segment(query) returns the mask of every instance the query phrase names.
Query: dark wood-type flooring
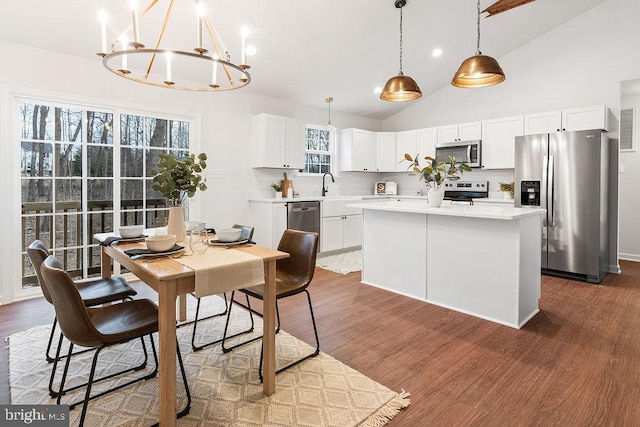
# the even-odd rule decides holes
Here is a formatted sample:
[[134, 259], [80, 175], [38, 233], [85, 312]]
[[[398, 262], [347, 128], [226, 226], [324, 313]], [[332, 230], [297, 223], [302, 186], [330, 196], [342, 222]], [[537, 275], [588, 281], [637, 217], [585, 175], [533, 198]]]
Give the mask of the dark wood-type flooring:
[[[541, 311], [521, 331], [360, 284], [360, 273], [342, 275], [318, 269], [310, 289], [320, 333], [321, 350], [396, 391], [403, 389], [411, 393], [411, 404], [389, 424], [399, 426], [532, 426], [625, 426], [640, 425], [640, 263], [623, 262], [621, 275], [610, 274], [600, 286], [546, 276], [542, 280]], [[8, 335], [52, 320], [53, 309], [41, 298], [0, 306], [0, 337], [4, 340]], [[313, 340], [304, 294], [281, 301], [282, 329], [312, 344]], [[5, 344], [0, 355], [0, 402], [9, 403], [7, 348]], [[152, 296], [143, 283], [134, 283], [143, 296]]]

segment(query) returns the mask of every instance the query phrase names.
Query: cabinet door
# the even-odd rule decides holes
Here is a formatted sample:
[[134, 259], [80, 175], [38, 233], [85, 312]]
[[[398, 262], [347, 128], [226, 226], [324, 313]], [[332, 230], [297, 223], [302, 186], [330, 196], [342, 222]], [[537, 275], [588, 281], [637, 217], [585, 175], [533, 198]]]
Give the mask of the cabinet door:
[[417, 145], [417, 131], [415, 130], [396, 132], [396, 144], [395, 167], [395, 171], [406, 171], [408, 164], [400, 161], [404, 158], [405, 153], [409, 153], [412, 157], [416, 155]]
[[453, 124], [451, 125], [439, 126], [437, 129], [438, 136], [437, 137], [437, 142], [452, 142], [458, 140], [458, 124]]
[[343, 248], [343, 216], [338, 216], [336, 217], [322, 218], [321, 241], [321, 251], [324, 252]]
[[438, 129], [434, 127], [430, 128], [421, 129], [417, 130], [417, 148], [416, 153], [419, 154], [419, 158], [422, 159], [427, 156], [435, 157], [435, 149], [437, 141], [438, 133]]
[[533, 114], [528, 114], [524, 116], [524, 135], [533, 135], [537, 134], [557, 132], [561, 131], [562, 125], [562, 112], [559, 110]]
[[254, 167], [269, 167], [280, 168], [285, 167], [286, 163], [285, 158], [287, 133], [286, 118], [284, 117], [267, 114], [261, 114], [254, 117], [252, 126], [253, 138]]
[[515, 167], [515, 137], [523, 135], [524, 125], [524, 121], [523, 116], [517, 116], [485, 121], [483, 123], [482, 159], [482, 167], [486, 169], [507, 169]]
[[343, 228], [344, 232], [343, 239], [343, 247], [346, 248], [350, 247], [359, 246], [362, 244], [362, 215], [349, 215], [344, 217], [343, 222]]
[[376, 156], [375, 137], [375, 133], [373, 132], [357, 129], [353, 129], [353, 134], [351, 154], [351, 170], [356, 171], [375, 171], [375, 160]]
[[376, 136], [375, 132], [367, 131], [362, 131], [362, 137], [364, 141], [363, 145], [364, 171], [375, 172], [377, 168], [377, 159]]
[[395, 171], [396, 165], [395, 153], [396, 151], [396, 141], [394, 132], [376, 132], [376, 170], [379, 172], [391, 172]]
[[273, 217], [272, 226], [272, 248], [277, 248], [279, 244], [281, 238], [283, 234], [287, 227], [287, 212], [286, 203], [274, 203], [272, 207], [272, 213]]
[[482, 139], [482, 122], [478, 121], [472, 122], [462, 123], [458, 124], [458, 141], [469, 141], [478, 140]]
[[604, 105], [600, 105], [596, 106], [570, 109], [562, 111], [562, 131], [573, 131], [597, 129], [608, 130], [607, 115], [608, 111]]
[[305, 165], [305, 124], [301, 121], [289, 118], [287, 120], [287, 132], [285, 156], [285, 167], [296, 169], [304, 169]]

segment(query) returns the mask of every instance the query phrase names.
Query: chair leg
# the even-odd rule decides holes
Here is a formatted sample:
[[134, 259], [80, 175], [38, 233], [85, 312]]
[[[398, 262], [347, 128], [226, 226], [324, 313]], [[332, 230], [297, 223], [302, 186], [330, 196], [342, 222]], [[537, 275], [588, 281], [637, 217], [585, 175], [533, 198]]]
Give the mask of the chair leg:
[[63, 334], [61, 333], [59, 338], [59, 342], [57, 347], [56, 354], [55, 358], [53, 360], [53, 364], [50, 377], [49, 388], [49, 393], [52, 398], [57, 397], [59, 393], [53, 390], [53, 384], [58, 361], [61, 360], [60, 355], [61, 348], [63, 340]]
[[56, 315], [53, 322], [49, 339], [45, 355], [46, 357], [47, 362], [52, 363], [55, 359], [51, 357], [50, 356], [49, 354], [51, 347], [56, 326], [57, 326], [57, 317]]
[[[198, 301], [198, 305], [196, 313], [196, 318], [194, 321], [194, 328], [192, 336], [192, 342], [191, 342], [193, 351], [199, 351], [205, 348], [218, 343], [222, 343], [223, 349], [224, 352], [224, 341], [227, 339], [251, 332], [253, 331], [254, 327], [253, 318], [251, 318], [251, 325], [250, 329], [232, 335], [227, 337], [226, 332], [229, 321], [229, 317], [231, 312], [231, 307], [233, 304], [233, 300], [234, 292], [233, 292], [226, 312], [227, 318], [225, 325], [225, 332], [223, 333], [223, 337], [200, 345], [196, 345], [195, 341], [197, 316], [197, 312], [200, 304], [200, 298]], [[227, 302], [225, 293], [225, 304]], [[208, 317], [200, 320], [204, 320], [210, 318]]]
[[[316, 346], [315, 351], [308, 355], [281, 368], [276, 371], [276, 375], [277, 374], [302, 362], [310, 358], [318, 355], [320, 350], [320, 345], [318, 335], [317, 328], [313, 311], [310, 294], [305, 288], [305, 292], [307, 296], [310, 312], [316, 342]], [[262, 345], [261, 349], [259, 369], [259, 374], [260, 382], [263, 382], [263, 372], [262, 374], [263, 356], [264, 358], [263, 351], [264, 347]], [[276, 310], [277, 308], [277, 301], [276, 303]]]
[[180, 349], [177, 339], [176, 340], [176, 347], [177, 355], [185, 391], [187, 398], [187, 402], [184, 409], [183, 409], [177, 414], [177, 418], [181, 418], [189, 413], [191, 406], [191, 396], [186, 374]]
[[218, 313], [202, 318], [198, 319], [200, 303], [200, 298], [197, 298], [193, 292], [189, 294], [198, 300], [198, 304], [197, 306], [195, 319], [191, 321], [187, 321], [179, 323], [175, 326], [178, 328], [192, 324], [194, 324], [195, 329], [195, 324], [199, 321], [207, 320], [213, 318], [226, 315], [228, 311], [228, 302], [227, 298], [226, 293], [223, 293], [225, 304], [225, 308], [222, 312]]
[[250, 301], [248, 295], [245, 294], [249, 315], [250, 315], [251, 325], [249, 329], [245, 331], [229, 336], [227, 336], [228, 327], [231, 316], [231, 307], [233, 307], [235, 291], [232, 292], [231, 301], [229, 312], [226, 322], [221, 345], [223, 353], [227, 353], [231, 351], [236, 348], [255, 341], [261, 339], [261, 337], [257, 337], [234, 345], [229, 347], [224, 346], [227, 339], [251, 332], [254, 330], [254, 326], [253, 311], [250, 306]]

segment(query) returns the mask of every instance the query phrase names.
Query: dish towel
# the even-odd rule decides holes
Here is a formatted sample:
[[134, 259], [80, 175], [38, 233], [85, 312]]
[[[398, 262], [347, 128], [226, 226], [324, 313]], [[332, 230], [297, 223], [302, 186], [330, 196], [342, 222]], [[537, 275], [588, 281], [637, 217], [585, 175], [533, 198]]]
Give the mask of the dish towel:
[[205, 254], [177, 258], [173, 260], [179, 262], [195, 271], [195, 295], [198, 299], [203, 296], [221, 293], [233, 290], [255, 286], [264, 284], [264, 268], [262, 258], [240, 251], [232, 249], [209, 247]]

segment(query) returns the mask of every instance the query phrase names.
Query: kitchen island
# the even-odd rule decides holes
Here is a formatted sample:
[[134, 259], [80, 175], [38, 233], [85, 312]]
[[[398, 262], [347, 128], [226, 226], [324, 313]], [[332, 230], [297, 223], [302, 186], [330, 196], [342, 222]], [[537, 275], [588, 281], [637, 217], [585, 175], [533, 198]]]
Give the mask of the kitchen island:
[[347, 205], [363, 209], [363, 259], [362, 282], [451, 309], [519, 329], [538, 312], [541, 278], [541, 217], [545, 209], [484, 206], [455, 205], [432, 208], [425, 202], [412, 202], [381, 201]]

